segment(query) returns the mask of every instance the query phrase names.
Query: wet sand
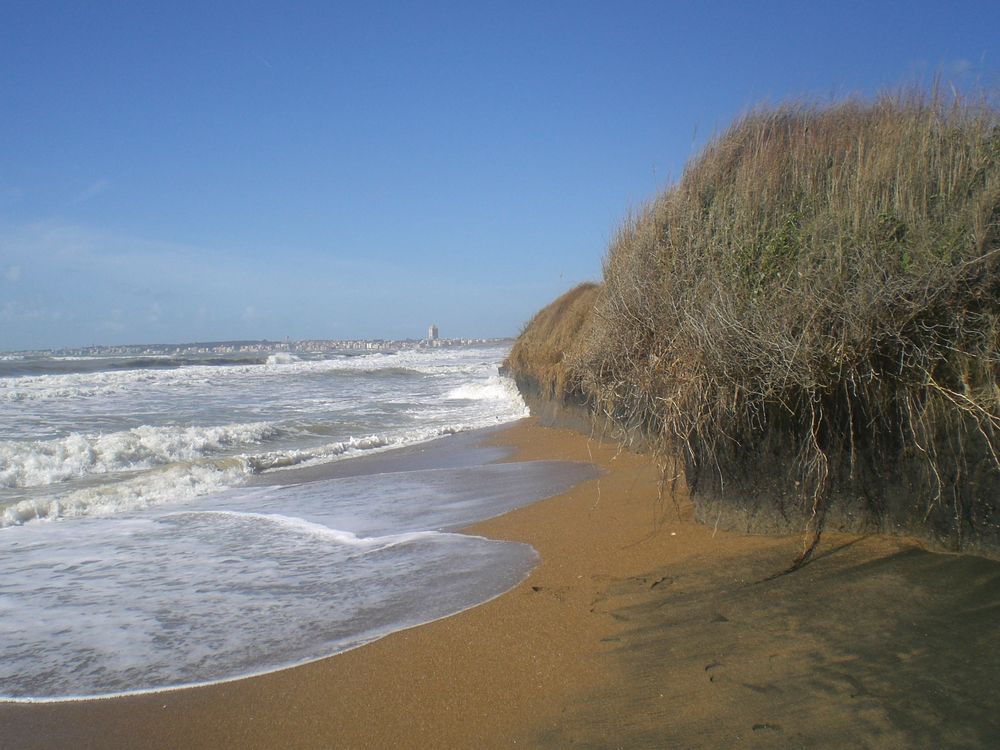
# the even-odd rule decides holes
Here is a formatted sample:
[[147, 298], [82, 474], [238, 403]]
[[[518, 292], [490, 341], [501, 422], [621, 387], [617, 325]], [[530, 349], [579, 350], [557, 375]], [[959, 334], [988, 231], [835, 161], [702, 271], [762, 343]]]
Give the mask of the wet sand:
[[979, 558], [930, 554], [900, 539], [827, 536], [812, 563], [794, 574], [764, 580], [785, 568], [799, 549], [800, 538], [736, 536], [694, 523], [684, 495], [658, 500], [658, 470], [644, 457], [565, 431], [546, 429], [526, 420], [490, 438], [514, 449], [510, 460], [591, 460], [609, 471], [565, 493], [470, 528], [471, 533], [531, 543], [541, 554], [540, 566], [516, 589], [484, 605], [312, 664], [240, 681], [150, 695], [96, 701], [38, 705], [0, 704], [0, 748], [53, 748], [593, 747], [992, 747], [1000, 730], [1000, 563]]

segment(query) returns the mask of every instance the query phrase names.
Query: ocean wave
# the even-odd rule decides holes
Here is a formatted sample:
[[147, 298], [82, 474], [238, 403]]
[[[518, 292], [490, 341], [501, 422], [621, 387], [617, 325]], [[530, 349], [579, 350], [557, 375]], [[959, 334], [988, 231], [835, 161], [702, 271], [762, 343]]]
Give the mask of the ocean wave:
[[130, 392], [140, 392], [150, 388], [196, 388], [213, 385], [228, 389], [277, 378], [282, 379], [303, 375], [347, 373], [353, 375], [369, 372], [379, 374], [402, 373], [405, 369], [387, 361], [378, 366], [364, 367], [348, 364], [364, 357], [346, 357], [330, 360], [287, 360], [294, 355], [281, 354], [249, 364], [245, 361], [225, 367], [205, 365], [162, 365], [157, 367], [109, 369], [99, 371], [5, 377], [0, 377], [0, 401], [16, 402], [90, 399], [116, 396]]
[[471, 427], [463, 425], [450, 425], [442, 427], [421, 429], [392, 437], [376, 435], [330, 443], [310, 449], [234, 455], [224, 459], [179, 461], [166, 466], [157, 466], [129, 479], [70, 491], [54, 497], [22, 500], [0, 509], [0, 528], [22, 524], [30, 521], [86, 517], [102, 517], [144, 509], [168, 503], [184, 502], [194, 498], [244, 484], [250, 475], [326, 462], [360, 452], [375, 451], [404, 446], [463, 431]]
[[222, 463], [198, 463], [178, 464], [153, 470], [126, 481], [79, 489], [54, 498], [21, 500], [0, 510], [0, 527], [18, 526], [30, 521], [89, 516], [103, 517], [169, 503], [182, 502], [239, 484], [246, 478], [246, 471], [240, 462], [230, 460]]
[[247, 467], [251, 473], [260, 473], [272, 470], [300, 466], [305, 463], [322, 462], [352, 452], [365, 451], [392, 446], [396, 442], [387, 436], [371, 435], [360, 438], [351, 437], [347, 440], [329, 443], [313, 448], [270, 452], [244, 457]]
[[225, 510], [199, 510], [195, 511], [183, 511], [167, 514], [164, 519], [180, 519], [202, 517], [210, 517], [240, 523], [250, 521], [256, 524], [262, 523], [274, 526], [279, 533], [292, 533], [325, 540], [341, 545], [367, 551], [379, 550], [415, 541], [453, 536], [442, 532], [432, 531], [415, 531], [371, 537], [360, 537], [352, 532], [333, 528], [297, 517], [280, 514]]
[[523, 401], [512, 379], [496, 375], [483, 382], [466, 383], [451, 390], [445, 396], [446, 400], [494, 401], [523, 405]]
[[270, 365], [284, 365], [293, 364], [301, 361], [301, 359], [293, 354], [281, 352], [269, 355], [265, 360], [265, 364]]
[[149, 356], [113, 361], [98, 369], [116, 369], [120, 370], [129, 369], [170, 369], [188, 367], [210, 367], [258, 365], [267, 363], [267, 359], [260, 357], [217, 356], [209, 357], [182, 357], [159, 355], [151, 355]]
[[299, 375], [348, 373], [353, 375], [368, 374], [378, 377], [417, 375], [446, 376], [479, 376], [491, 369], [495, 371], [496, 364], [487, 360], [470, 362], [466, 353], [436, 349], [432, 350], [406, 350], [394, 353], [377, 352], [355, 355], [336, 355], [323, 359], [302, 359], [286, 352], [255, 359], [219, 357], [209, 361], [170, 357], [121, 360], [112, 365], [104, 364], [96, 371], [42, 374], [21, 374], [0, 378], [0, 402], [90, 399], [153, 387], [194, 387], [213, 384], [228, 388], [242, 386], [240, 381], [257, 382], [261, 379], [286, 378]]
[[236, 365], [261, 365], [266, 363], [266, 358], [261, 355], [254, 356], [238, 355], [185, 356], [147, 354], [139, 356], [119, 357], [85, 357], [73, 356], [51, 357], [20, 357], [16, 359], [5, 359], [0, 356], [0, 377], [19, 377], [73, 375], [92, 375], [104, 372], [157, 369], [163, 370], [202, 366], [222, 367]]
[[34, 442], [0, 442], [0, 487], [12, 488], [48, 485], [91, 474], [136, 470], [179, 461], [192, 461], [224, 450], [260, 443], [279, 435], [281, 430], [266, 422], [217, 426], [165, 427], [144, 426], [121, 432], [93, 435], [74, 433], [59, 439]]
[[329, 443], [314, 448], [275, 451], [242, 457], [249, 472], [255, 474], [288, 469], [323, 463], [342, 458], [349, 458], [359, 453], [376, 452], [415, 445], [439, 438], [493, 425], [499, 418], [483, 423], [476, 422], [446, 424], [408, 430], [392, 435], [373, 435]]
[[176, 369], [151, 370], [147, 369], [89, 372], [52, 375], [34, 375], [0, 378], [0, 400], [13, 401], [38, 401], [84, 399], [111, 395], [159, 381], [169, 384], [191, 379], [190, 370]]

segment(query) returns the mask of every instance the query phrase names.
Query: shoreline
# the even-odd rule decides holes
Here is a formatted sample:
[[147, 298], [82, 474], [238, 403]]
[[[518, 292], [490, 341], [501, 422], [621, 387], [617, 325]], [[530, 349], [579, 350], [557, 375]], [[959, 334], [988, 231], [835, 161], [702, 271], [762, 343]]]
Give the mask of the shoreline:
[[[483, 601], [471, 604], [458, 611], [440, 616], [433, 619], [389, 631], [372, 639], [333, 653], [308, 659], [297, 663], [265, 669], [261, 671], [207, 681], [115, 693], [78, 696], [31, 698], [0, 698], [0, 713], [4, 706], [37, 706], [67, 704], [81, 704], [125, 700], [134, 698], [167, 695], [175, 692], [211, 688], [248, 680], [252, 680], [289, 670], [294, 670], [363, 648], [382, 639], [407, 630], [423, 627], [448, 618], [453, 617], [502, 597], [531, 577], [529, 571], [522, 579], [506, 590], [498, 593]], [[6, 737], [0, 729], [0, 741]]]
[[[46, 586], [53, 607], [43, 612], [36, 633], [31, 618], [18, 617], [18, 590], [11, 587], [11, 621], [0, 617], [0, 630], [10, 634], [6, 647], [12, 658], [0, 675], [0, 703], [48, 704], [153, 695], [251, 678], [311, 663], [362, 646], [394, 632], [448, 617], [501, 595], [521, 581], [537, 563], [537, 552], [528, 546], [461, 534], [456, 530], [556, 493], [597, 474], [591, 464], [562, 462], [498, 463], [510, 450], [479, 445], [497, 430], [491, 428], [353, 460], [337, 461], [299, 473], [283, 472], [271, 495], [241, 495], [239, 488], [202, 503], [150, 509], [141, 524], [192, 514], [277, 522], [280, 534], [266, 524], [262, 543], [255, 525], [234, 536], [222, 528], [207, 545], [226, 549], [225, 560], [196, 548], [197, 559], [220, 566], [207, 569], [189, 555], [173, 567], [163, 590], [143, 577], [117, 578], [117, 546], [91, 552], [87, 540], [107, 530], [80, 525], [36, 526], [39, 531], [58, 530], [66, 550], [79, 540], [92, 558], [113, 557], [85, 580], [43, 582], [48, 558], [25, 558], [17, 570], [38, 571], [33, 587]], [[75, 610], [62, 611], [58, 597], [75, 595], [87, 599], [102, 586], [115, 592], [88, 609], [99, 624], [76, 639]], [[304, 540], [329, 537], [333, 540], [283, 553], [288, 531], [305, 534]], [[254, 574], [226, 575], [230, 556], [234, 561], [263, 559], [266, 567], [250, 567]], [[234, 592], [235, 602], [223, 595], [202, 599], [196, 594], [202, 586], [213, 592]], [[161, 619], [177, 616], [177, 627], [156, 628]], [[43, 638], [37, 634], [55, 631], [46, 620], [63, 623], [61, 631]], [[181, 593], [170, 588], [170, 583], [192, 581]], [[263, 593], [253, 598], [259, 576], [264, 575]], [[167, 555], [156, 563], [158, 569], [173, 562]], [[118, 662], [123, 645], [132, 647]]]
[[591, 461], [608, 471], [563, 493], [463, 529], [463, 533], [531, 544], [542, 558], [524, 581], [494, 599], [439, 620], [397, 632], [335, 656], [258, 676], [200, 687], [82, 702], [0, 704], [0, 744], [6, 747], [370, 747], [651, 746], [720, 747], [742, 741], [754, 747], [854, 745], [887, 747], [984, 746], [1000, 729], [992, 708], [1000, 698], [1000, 640], [989, 614], [1000, 608], [1000, 564], [982, 558], [935, 555], [899, 539], [826, 536], [814, 562], [795, 574], [763, 581], [787, 565], [799, 548], [800, 537], [747, 537], [695, 525], [686, 496], [657, 500], [658, 473], [647, 457], [522, 419], [487, 440], [514, 450], [504, 461], [558, 459]]

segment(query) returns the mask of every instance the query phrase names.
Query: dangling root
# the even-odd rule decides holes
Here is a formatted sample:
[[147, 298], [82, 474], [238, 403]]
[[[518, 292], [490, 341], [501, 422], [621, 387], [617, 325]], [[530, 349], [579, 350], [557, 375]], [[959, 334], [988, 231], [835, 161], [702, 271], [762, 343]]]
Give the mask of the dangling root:
[[803, 550], [788, 568], [764, 578], [760, 582], [770, 581], [775, 579], [795, 572], [806, 565], [811, 559], [814, 552], [819, 545], [822, 533], [822, 523], [821, 521], [814, 526], [811, 534], [808, 530], [803, 538]]

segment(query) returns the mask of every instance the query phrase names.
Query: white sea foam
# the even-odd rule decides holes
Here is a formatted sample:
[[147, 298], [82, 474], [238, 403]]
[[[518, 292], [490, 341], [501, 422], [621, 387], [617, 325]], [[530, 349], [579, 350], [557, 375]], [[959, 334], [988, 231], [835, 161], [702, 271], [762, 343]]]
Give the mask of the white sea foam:
[[52, 498], [22, 500], [3, 508], [0, 517], [0, 527], [18, 526], [29, 521], [79, 517], [104, 517], [170, 503], [183, 502], [239, 484], [247, 476], [243, 466], [230, 461], [228, 466], [209, 464], [180, 464], [149, 471], [126, 481], [77, 489]]
[[[521, 579], [537, 558], [528, 546], [391, 524], [400, 531], [370, 537], [283, 513], [235, 512], [196, 508], [189, 511], [89, 521], [85, 534], [68, 524], [34, 524], [4, 531], [0, 567], [6, 573], [5, 596], [0, 598], [0, 699], [35, 701], [125, 694], [226, 680], [301, 663], [357, 646], [391, 632], [456, 612], [499, 594]], [[296, 507], [294, 493], [283, 499]]]
[[144, 369], [51, 375], [40, 375], [0, 378], [0, 400], [17, 402], [23, 401], [87, 399], [121, 393], [155, 383], [174, 385], [204, 379], [205, 373], [196, 371], [222, 368], [185, 368], [174, 370], [158, 370]]
[[[284, 364], [202, 365], [0, 378], [0, 510], [9, 525], [28, 519], [98, 514], [168, 502], [172, 495], [155, 486], [144, 488], [142, 472], [152, 472], [149, 482], [157, 486], [163, 466], [175, 463], [174, 472], [193, 474], [180, 485], [208, 490], [226, 486], [211, 467], [223, 459], [233, 459], [226, 469], [239, 485], [251, 474], [319, 463], [418, 443], [447, 435], [518, 419], [528, 414], [524, 403], [509, 379], [498, 377], [495, 366], [503, 350], [458, 348], [337, 356], [324, 360], [290, 361]], [[151, 421], [141, 427], [122, 430], [122, 424], [134, 424], [137, 416]], [[99, 482], [107, 485], [94, 497]]]
[[487, 381], [466, 383], [451, 390], [444, 396], [448, 400], [463, 400], [507, 402], [526, 416], [524, 403], [513, 382], [509, 377], [491, 376]]
[[299, 357], [289, 353], [275, 353], [267, 357], [266, 362], [267, 365], [284, 365], [293, 364], [301, 361]]
[[459, 433], [477, 428], [471, 425], [458, 424], [419, 428], [403, 431], [393, 435], [373, 435], [328, 443], [308, 449], [274, 451], [244, 457], [248, 467], [253, 473], [257, 473], [294, 468], [323, 463], [339, 458], [346, 458], [362, 452], [367, 453], [408, 446], [445, 436]]
[[252, 482], [253, 473], [341, 459], [408, 445], [525, 416], [525, 405], [509, 381], [496, 377], [503, 346], [450, 348], [292, 358], [145, 363], [147, 357], [106, 365], [112, 369], [40, 365], [29, 375], [0, 377], [0, 639], [0, 695], [24, 700], [123, 693], [228, 679], [318, 658], [488, 599], [518, 580], [536, 559], [530, 549], [443, 532], [522, 504], [536, 492], [557, 491], [548, 468], [538, 465], [393, 473], [297, 483], [293, 473], [285, 485]]
[[215, 426], [163, 427], [144, 426], [110, 434], [87, 435], [76, 433], [55, 440], [34, 442], [0, 441], [0, 487], [14, 488], [53, 484], [84, 475], [141, 469], [179, 461], [191, 461], [227, 449], [260, 443], [279, 434], [277, 427], [265, 422]]
[[309, 449], [274, 451], [257, 454], [239, 454], [216, 461], [180, 461], [143, 472], [129, 479], [66, 491], [58, 495], [20, 500], [0, 509], [0, 528], [22, 524], [30, 521], [88, 517], [104, 517], [173, 503], [184, 502], [245, 483], [249, 475], [318, 464], [364, 452], [373, 452], [420, 443], [431, 439], [472, 429], [466, 425], [446, 425], [439, 427], [415, 429], [393, 437], [375, 435], [328, 443]]
[[373, 435], [360, 438], [352, 437], [344, 441], [338, 441], [307, 449], [273, 451], [244, 457], [249, 469], [255, 473], [300, 466], [304, 464], [326, 461], [339, 456], [360, 451], [368, 451], [392, 446], [401, 442], [382, 435]]
[[484, 368], [495, 372], [496, 364], [489, 362], [470, 361], [467, 351], [462, 349], [448, 350], [444, 349], [424, 350], [415, 349], [391, 353], [380, 352], [353, 356], [337, 356], [321, 360], [303, 360], [289, 353], [279, 353], [268, 356], [265, 364], [232, 365], [228, 366], [196, 365], [165, 369], [135, 369], [12, 377], [0, 377], [0, 401], [73, 400], [106, 397], [148, 388], [189, 388], [213, 384], [239, 388], [241, 382], [254, 382], [260, 379], [289, 378], [300, 375], [344, 372], [357, 373], [377, 373], [381, 371], [410, 371], [415, 374], [447, 376], [475, 376], [481, 374]]
[[415, 531], [371, 537], [360, 537], [350, 531], [332, 528], [322, 524], [291, 516], [273, 513], [259, 513], [224, 510], [208, 510], [171, 513], [164, 518], [177, 518], [185, 516], [201, 516], [241, 522], [246, 521], [255, 521], [275, 526], [275, 533], [294, 533], [320, 539], [356, 549], [370, 551], [385, 549], [390, 547], [415, 541], [439, 538], [445, 536], [439, 531]]

